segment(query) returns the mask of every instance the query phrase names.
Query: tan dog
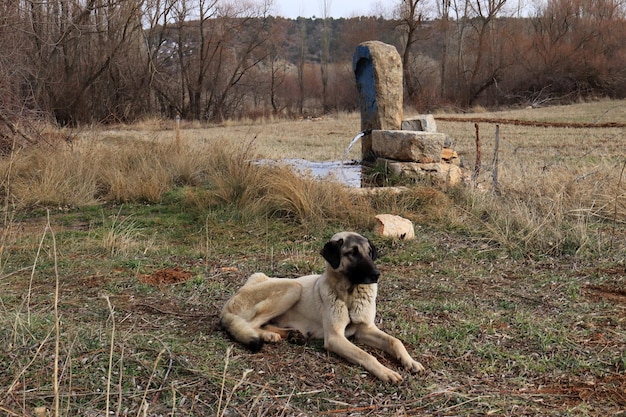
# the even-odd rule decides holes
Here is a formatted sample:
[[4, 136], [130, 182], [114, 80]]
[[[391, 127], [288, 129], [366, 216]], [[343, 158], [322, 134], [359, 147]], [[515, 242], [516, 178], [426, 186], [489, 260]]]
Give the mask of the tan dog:
[[221, 314], [221, 324], [232, 337], [255, 352], [260, 350], [264, 342], [277, 342], [286, 337], [290, 330], [297, 330], [306, 337], [323, 338], [325, 348], [364, 368], [383, 381], [397, 383], [402, 380], [401, 375], [381, 364], [377, 359], [352, 343], [346, 338], [353, 336], [357, 342], [385, 351], [396, 359], [411, 372], [423, 371], [424, 367], [410, 356], [401, 341], [378, 329], [375, 324], [377, 284], [380, 274], [373, 261], [377, 258], [376, 248], [364, 237], [355, 233], [343, 232], [334, 235], [320, 252], [328, 263], [323, 274], [306, 276], [295, 279], [271, 278], [262, 273], [253, 274], [245, 284], [225, 305]]

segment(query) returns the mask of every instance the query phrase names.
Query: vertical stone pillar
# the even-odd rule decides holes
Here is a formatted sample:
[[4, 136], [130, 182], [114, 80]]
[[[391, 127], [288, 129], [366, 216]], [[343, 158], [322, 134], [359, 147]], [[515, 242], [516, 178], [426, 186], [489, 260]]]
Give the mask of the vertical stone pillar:
[[[403, 115], [403, 82], [401, 58], [395, 47], [378, 41], [368, 41], [358, 45], [353, 58], [353, 68], [359, 93], [359, 102], [361, 113], [361, 131], [372, 129], [379, 130], [401, 130]], [[371, 135], [365, 135], [362, 139], [362, 157], [364, 161], [370, 161], [374, 159], [371, 147]]]

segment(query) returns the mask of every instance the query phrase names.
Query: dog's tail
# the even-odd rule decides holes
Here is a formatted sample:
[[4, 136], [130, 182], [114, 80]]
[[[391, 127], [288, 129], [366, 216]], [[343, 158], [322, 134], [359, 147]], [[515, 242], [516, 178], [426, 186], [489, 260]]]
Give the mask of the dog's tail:
[[251, 326], [250, 323], [239, 316], [228, 311], [228, 307], [225, 307], [220, 318], [220, 324], [229, 334], [233, 338], [244, 345], [254, 353], [260, 351], [263, 345], [263, 341], [260, 336], [258, 330]]

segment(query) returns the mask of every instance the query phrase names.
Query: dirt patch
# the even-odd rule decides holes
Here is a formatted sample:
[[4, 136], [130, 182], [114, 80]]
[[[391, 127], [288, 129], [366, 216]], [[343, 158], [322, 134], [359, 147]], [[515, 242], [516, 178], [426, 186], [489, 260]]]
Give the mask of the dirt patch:
[[154, 286], [169, 285], [185, 282], [192, 278], [194, 274], [183, 270], [179, 267], [175, 267], [173, 268], [165, 268], [149, 274], [140, 275], [139, 280], [143, 283]]
[[613, 403], [622, 406], [626, 406], [626, 376], [622, 375], [611, 375], [595, 380], [591, 379], [587, 381], [574, 381], [564, 384], [548, 384], [542, 387], [535, 389], [525, 390], [524, 394], [531, 395], [546, 395], [550, 397], [560, 397], [564, 399], [569, 399], [570, 407], [581, 402], [579, 401], [594, 402], [602, 402]]
[[616, 304], [622, 304], [626, 305], [626, 290], [620, 288], [614, 287], [607, 285], [590, 285], [584, 288], [584, 292], [587, 297], [593, 300], [609, 301]]

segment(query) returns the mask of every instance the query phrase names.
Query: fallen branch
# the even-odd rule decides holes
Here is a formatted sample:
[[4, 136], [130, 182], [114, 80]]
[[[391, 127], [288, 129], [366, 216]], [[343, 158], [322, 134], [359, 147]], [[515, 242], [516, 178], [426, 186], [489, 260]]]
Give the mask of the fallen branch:
[[8, 128], [12, 135], [18, 135], [20, 136], [29, 143], [32, 144], [36, 143], [37, 141], [25, 132], [19, 128], [16, 124], [11, 122], [7, 117], [0, 113], [0, 121]]
[[342, 413], [352, 413], [366, 411], [371, 410], [375, 410], [379, 407], [376, 405], [372, 405], [370, 406], [354, 407], [339, 409], [332, 410], [320, 413], [323, 415], [326, 415]]

